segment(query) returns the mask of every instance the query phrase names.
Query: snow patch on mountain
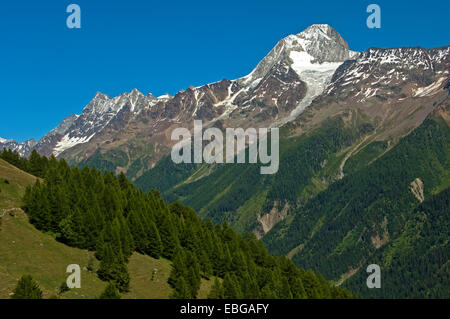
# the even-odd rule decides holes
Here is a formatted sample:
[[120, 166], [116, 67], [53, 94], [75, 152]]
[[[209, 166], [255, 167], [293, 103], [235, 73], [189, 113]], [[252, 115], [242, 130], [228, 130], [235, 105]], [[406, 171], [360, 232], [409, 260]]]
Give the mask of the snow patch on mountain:
[[57, 156], [66, 150], [75, 146], [76, 145], [89, 142], [91, 138], [95, 135], [95, 133], [88, 137], [71, 137], [67, 134], [59, 141], [54, 149], [53, 153], [56, 157]]
[[169, 100], [171, 98], [170, 94], [167, 93], [163, 95], [157, 97], [158, 100]]
[[293, 62], [291, 66], [294, 71], [298, 74], [301, 80], [307, 84], [307, 91], [305, 96], [297, 106], [291, 113], [288, 118], [284, 119], [284, 123], [293, 120], [307, 107], [311, 104], [314, 98], [321, 94], [329, 83], [335, 71], [343, 62], [334, 62], [312, 63], [315, 58], [306, 52], [291, 51], [290, 56]]
[[441, 77], [436, 81], [428, 86], [424, 87], [420, 87], [413, 91], [413, 96], [416, 97], [421, 97], [433, 95], [437, 93], [441, 87], [441, 86], [446, 79], [445, 77]]

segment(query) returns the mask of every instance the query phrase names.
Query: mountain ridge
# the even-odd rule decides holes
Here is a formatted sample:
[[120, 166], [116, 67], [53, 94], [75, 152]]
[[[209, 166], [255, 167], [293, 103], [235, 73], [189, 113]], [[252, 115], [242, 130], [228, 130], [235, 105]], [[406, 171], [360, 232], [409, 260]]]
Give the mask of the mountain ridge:
[[[191, 87], [186, 90], [181, 90], [173, 97], [166, 95], [156, 98], [151, 94], [145, 96], [135, 88], [130, 93], [124, 93], [112, 98], [98, 91], [90, 102], [76, 118], [72, 115], [63, 120], [60, 125], [30, 147], [20, 148], [21, 143], [1, 143], [0, 147], [5, 147], [13, 149], [26, 156], [34, 149], [43, 154], [59, 156], [65, 151], [79, 144], [88, 143], [94, 135], [99, 133], [115, 118], [120, 117], [120, 111], [124, 108], [135, 115], [144, 109], [149, 109], [156, 104], [173, 100], [178, 95], [193, 92], [194, 96], [189, 96], [185, 99], [195, 100], [187, 102], [197, 104], [191, 114], [210, 121], [226, 116], [237, 108], [233, 104], [236, 99], [237, 104], [244, 107], [252, 103], [251, 97], [245, 95], [246, 91], [251, 90], [257, 83], [262, 81], [277, 63], [281, 64], [276, 72], [280, 73], [275, 78], [283, 77], [286, 72], [282, 71], [283, 67], [289, 67], [289, 57], [285, 56], [287, 51], [298, 50], [307, 51], [313, 55], [316, 64], [328, 61], [337, 61], [342, 62], [352, 54], [347, 44], [334, 29], [327, 25], [314, 25], [295, 35], [291, 35], [281, 40], [277, 44], [249, 75], [232, 81], [224, 80], [200, 86], [195, 88]], [[300, 83], [294, 83], [298, 80], [296, 75], [293, 73], [288, 76], [293, 83], [292, 88], [285, 88], [274, 82], [272, 77], [267, 78], [266, 86], [277, 86], [272, 89], [278, 99], [284, 90], [285, 96], [281, 96], [281, 103], [296, 104], [302, 99], [301, 88], [300, 94], [292, 92], [299, 88]], [[163, 111], [160, 119], [164, 120], [164, 115], [177, 119], [171, 110], [171, 105], [162, 105], [162, 108], [166, 108], [170, 111]], [[331, 55], [333, 44], [337, 47], [337, 54]], [[317, 48], [326, 46], [329, 50], [321, 50]], [[220, 112], [215, 112], [210, 108], [218, 108]], [[279, 46], [283, 46], [281, 52], [277, 52]], [[175, 103], [184, 103], [176, 99]], [[272, 107], [271, 111], [279, 112]], [[297, 44], [300, 39], [303, 44]], [[274, 58], [279, 53], [283, 54]], [[324, 53], [329, 55], [322, 57]]]
[[[337, 92], [359, 96], [358, 102], [365, 102], [379, 92], [374, 81], [366, 88], [347, 90], [344, 86], [368, 79], [356, 77], [360, 72], [356, 66], [360, 60], [360, 70], [364, 66], [362, 62], [372, 64], [378, 59], [378, 66], [394, 64], [409, 56], [404, 62], [424, 71], [441, 72], [440, 82], [432, 82], [429, 74], [415, 86], [417, 97], [424, 97], [431, 89], [435, 92], [443, 87], [448, 77], [448, 66], [449, 46], [429, 49], [407, 47], [390, 49], [371, 48], [362, 52], [351, 51], [346, 42], [330, 25], [313, 25], [301, 32], [281, 39], [248, 75], [234, 80], [224, 80], [179, 91], [174, 97], [166, 95], [156, 98], [151, 94], [144, 95], [136, 89], [112, 98], [98, 91], [80, 115], [70, 115], [39, 141], [30, 140], [23, 143], [12, 141], [0, 141], [0, 148], [9, 148], [18, 151], [21, 155], [28, 156], [33, 149], [44, 155], [54, 155], [66, 158], [73, 163], [85, 161], [99, 151], [103, 153], [108, 152], [108, 144], [116, 140], [115, 144], [124, 145], [131, 138], [130, 134], [148, 136], [143, 138], [143, 142], [154, 144], [153, 150], [155, 154], [167, 153], [171, 145], [166, 132], [181, 124], [190, 127], [188, 119], [192, 117], [205, 120], [210, 126], [219, 121], [221, 126], [247, 127], [278, 126], [294, 121], [316, 98], [322, 99]], [[154, 166], [162, 156], [158, 155], [151, 158], [140, 156], [139, 160], [146, 162], [138, 174]], [[409, 80], [402, 71], [407, 69], [401, 64], [395, 74], [398, 79]], [[118, 170], [127, 171], [137, 159], [127, 153], [129, 163]], [[343, 68], [353, 64], [353, 73], [342, 74], [338, 76]], [[417, 72], [411, 76], [418, 80]], [[153, 128], [145, 127], [145, 123], [150, 124]]]

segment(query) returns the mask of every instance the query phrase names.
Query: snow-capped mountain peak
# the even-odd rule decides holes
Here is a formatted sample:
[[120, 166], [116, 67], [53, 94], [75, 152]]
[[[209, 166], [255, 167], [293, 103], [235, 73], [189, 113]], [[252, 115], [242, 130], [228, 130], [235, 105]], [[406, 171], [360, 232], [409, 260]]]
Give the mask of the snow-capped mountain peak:
[[93, 99], [94, 100], [108, 100], [110, 99], [108, 95], [103, 93], [99, 91], [97, 91]]
[[289, 116], [278, 120], [272, 125], [277, 126], [292, 120], [301, 112], [310, 105], [313, 99], [323, 92], [330, 81], [335, 71], [344, 61], [355, 58], [360, 54], [354, 51], [350, 50], [347, 43], [333, 28], [326, 24], [314, 24], [298, 34], [292, 34], [282, 39], [256, 67], [250, 74], [243, 78], [237, 81], [242, 85], [250, 85], [253, 83], [257, 83], [276, 67], [279, 71], [277, 72], [288, 74], [290, 69], [294, 70], [302, 82], [306, 84], [306, 95], [300, 100], [295, 108], [291, 112]]
[[341, 62], [356, 57], [359, 53], [350, 50], [346, 41], [331, 27], [325, 24], [315, 24], [295, 36], [305, 51], [309, 54], [314, 57], [314, 63], [333, 62]]
[[354, 58], [360, 53], [350, 50], [346, 41], [331, 27], [325, 24], [314, 24], [305, 30], [297, 34], [290, 35], [280, 40], [277, 44], [261, 62], [256, 67], [248, 76], [244, 77], [245, 82], [253, 81], [254, 79], [263, 77], [274, 65], [283, 61], [287, 61], [289, 65], [291, 64], [290, 55], [291, 51], [300, 52], [305, 52], [312, 57], [311, 63], [320, 64], [326, 62], [341, 62]]

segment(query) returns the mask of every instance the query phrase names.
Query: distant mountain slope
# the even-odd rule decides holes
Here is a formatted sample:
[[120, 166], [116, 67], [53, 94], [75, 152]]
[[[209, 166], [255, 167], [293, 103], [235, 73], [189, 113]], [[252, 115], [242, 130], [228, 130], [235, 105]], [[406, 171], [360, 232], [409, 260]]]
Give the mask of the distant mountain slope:
[[[328, 279], [341, 283], [360, 270], [360, 280], [367, 265], [381, 258], [385, 266], [388, 260], [400, 258], [409, 249], [411, 232], [415, 220], [419, 218], [419, 224], [426, 216], [418, 218], [421, 211], [418, 207], [421, 202], [439, 193], [450, 186], [450, 129], [447, 123], [440, 115], [428, 119], [418, 128], [404, 138], [388, 152], [377, 159], [364, 169], [360, 169], [331, 185], [293, 213], [293, 217], [278, 224], [264, 237], [264, 241], [273, 253], [288, 254], [297, 265], [318, 270]], [[447, 242], [440, 239], [436, 242], [443, 246], [439, 258], [430, 260], [428, 266], [414, 268], [407, 265], [405, 260], [397, 260], [399, 269], [392, 270], [397, 277], [393, 279], [400, 285], [386, 293], [385, 297], [410, 297], [418, 295], [413, 282], [405, 281], [399, 282], [402, 271], [408, 271], [415, 280], [420, 277], [426, 282], [432, 278], [434, 270], [445, 265], [450, 257]], [[428, 294], [443, 297], [448, 296], [449, 290], [438, 288], [438, 283], [434, 280], [432, 285], [421, 292], [420, 296], [424, 297]], [[423, 232], [424, 245], [446, 234]], [[425, 225], [437, 230], [446, 226], [436, 224], [442, 217], [433, 219], [431, 215]], [[378, 293], [365, 293], [362, 295], [383, 297], [382, 291]], [[393, 248], [380, 249], [390, 243]], [[352, 281], [351, 287], [356, 287], [356, 282]], [[431, 250], [426, 252], [432, 254], [432, 247], [428, 246]], [[438, 211], [446, 208], [444, 204]], [[395, 243], [402, 243], [403, 247]]]
[[[372, 48], [343, 63], [337, 68], [324, 91], [313, 99], [310, 105], [291, 121], [281, 126], [280, 157], [280, 168], [276, 176], [259, 176], [256, 165], [175, 165], [168, 156], [164, 156], [154, 167], [135, 179], [135, 184], [145, 190], [155, 187], [162, 190], [168, 200], [180, 200], [198, 210], [200, 215], [218, 221], [228, 220], [238, 231], [251, 230], [262, 236], [278, 222], [288, 217], [293, 207], [303, 204], [336, 181], [356, 170], [362, 169], [380, 156], [391, 150], [399, 140], [421, 124], [434, 110], [449, 103], [449, 88], [450, 46], [433, 49], [412, 48], [384, 49]], [[290, 56], [292, 47], [282, 42], [268, 56], [273, 58], [285, 55]], [[280, 49], [288, 47], [287, 53], [276, 54]], [[288, 43], [295, 41], [288, 37]]]
[[[280, 167], [277, 173], [269, 176], [260, 174], [259, 165], [239, 164], [228, 164], [208, 166], [184, 165], [179, 166], [172, 164], [170, 158], [166, 158], [153, 169], [137, 180], [136, 184], [147, 190], [151, 187], [157, 187], [173, 180], [174, 187], [167, 189], [164, 193], [168, 200], [178, 199], [196, 209], [202, 217], [209, 218], [216, 222], [229, 221], [233, 227], [242, 231], [257, 231], [260, 235], [264, 235], [263, 225], [258, 221], [259, 213], [262, 219], [265, 213], [279, 214], [285, 207], [292, 206], [299, 200], [304, 201], [314, 194], [326, 187], [326, 183], [320, 182], [321, 178], [332, 178], [334, 173], [337, 159], [336, 153], [343, 148], [350, 146], [373, 129], [370, 124], [364, 123], [362, 118], [356, 127], [346, 125], [341, 116], [328, 120], [308, 135], [293, 137], [289, 137], [289, 130], [283, 130], [280, 145]], [[168, 171], [165, 167], [170, 168], [172, 173], [168, 179], [162, 174], [158, 174], [161, 170]], [[325, 170], [330, 170], [329, 177], [325, 174]]]
[[382, 272], [382, 282], [381, 289], [365, 289], [361, 284], [368, 276], [363, 268], [342, 285], [361, 296], [373, 298], [450, 298], [450, 245], [449, 241], [450, 235], [450, 187], [435, 195], [432, 195], [414, 210], [405, 225], [405, 229], [399, 237], [377, 251], [371, 259], [372, 263], [380, 264]]
[[[163, 186], [165, 196], [170, 200], [178, 199], [199, 210], [201, 216], [218, 221], [227, 220], [238, 231], [253, 231], [261, 235], [272, 253], [289, 255], [298, 266], [315, 269], [324, 274], [327, 278], [340, 284], [359, 271], [360, 277], [364, 275], [363, 266], [370, 262], [384, 246], [402, 236], [414, 210], [422, 200], [439, 193], [450, 185], [449, 102], [448, 98], [439, 103], [420, 126], [404, 137], [392, 138], [386, 141], [377, 140], [376, 136], [383, 136], [392, 126], [375, 128], [364, 114], [344, 109], [333, 118], [328, 118], [309, 130], [307, 134], [291, 135], [300, 127], [298, 123], [293, 123], [282, 130], [279, 172], [272, 176], [259, 175], [259, 165], [173, 165], [169, 158], [165, 159], [135, 182], [143, 187]], [[385, 296], [414, 296], [407, 293], [408, 285], [403, 285]], [[413, 276], [430, 277], [430, 273], [420, 269]], [[304, 113], [300, 118], [318, 110], [311, 109]], [[429, 267], [440, 267], [438, 262]], [[165, 179], [166, 173], [172, 177]]]

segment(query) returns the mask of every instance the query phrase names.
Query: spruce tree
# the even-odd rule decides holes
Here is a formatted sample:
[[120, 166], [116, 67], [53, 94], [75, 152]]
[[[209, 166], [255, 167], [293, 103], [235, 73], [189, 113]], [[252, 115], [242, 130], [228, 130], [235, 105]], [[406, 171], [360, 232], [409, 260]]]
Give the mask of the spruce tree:
[[104, 246], [100, 266], [97, 272], [100, 279], [113, 282], [121, 293], [129, 290], [130, 278], [127, 267], [124, 260], [123, 256], [120, 251], [117, 253], [111, 248], [111, 244], [107, 243]]
[[146, 250], [146, 254], [147, 253], [154, 258], [158, 258], [157, 259], [161, 256], [163, 248], [162, 242], [159, 233], [158, 229], [157, 229], [155, 224], [151, 219], [149, 222], [149, 226], [147, 234], [148, 242], [148, 246]]
[[224, 297], [222, 285], [218, 279], [219, 278], [215, 278], [214, 281], [214, 283], [208, 295], [208, 299], [223, 299]]
[[206, 252], [203, 250], [202, 250], [199, 252], [200, 256], [199, 258], [200, 268], [204, 277], [208, 279], [210, 278], [210, 277], [213, 273], [213, 267], [211, 261], [208, 256]]
[[170, 275], [168, 279], [168, 283], [173, 287], [175, 287], [177, 280], [181, 277], [185, 278], [186, 276], [187, 278], [187, 273], [188, 271], [186, 263], [186, 257], [184, 252], [180, 247], [175, 254], [175, 256], [172, 263], [172, 269]]
[[223, 293], [224, 299], [236, 299], [241, 298], [241, 288], [234, 275], [230, 275], [228, 272], [225, 276], [223, 283]]
[[168, 217], [170, 216], [163, 216], [162, 219], [162, 223], [158, 226], [163, 248], [162, 256], [171, 260], [174, 255], [176, 250], [179, 245], [178, 239], [175, 233], [175, 229]]
[[171, 296], [171, 298], [176, 299], [187, 299], [191, 298], [190, 291], [188, 286], [184, 278], [183, 277], [179, 277], [174, 284], [174, 290]]
[[111, 282], [109, 282], [105, 289], [99, 297], [99, 299], [120, 299], [121, 297], [118, 290], [115, 285]]
[[18, 282], [18, 283], [16, 287], [13, 292], [12, 299], [42, 299], [43, 294], [39, 286], [36, 281], [34, 281], [32, 277], [29, 275], [23, 275]]
[[300, 277], [296, 277], [291, 279], [290, 284], [291, 291], [294, 299], [306, 299], [307, 297], [307, 295], [301, 279]]

